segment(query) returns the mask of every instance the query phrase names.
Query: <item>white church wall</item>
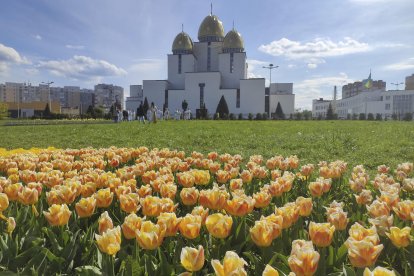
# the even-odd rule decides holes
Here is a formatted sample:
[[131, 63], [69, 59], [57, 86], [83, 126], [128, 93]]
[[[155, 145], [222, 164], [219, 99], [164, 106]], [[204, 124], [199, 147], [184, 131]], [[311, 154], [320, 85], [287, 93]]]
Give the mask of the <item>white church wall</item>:
[[168, 82], [164, 80], [143, 80], [143, 84], [144, 98], [146, 97], [150, 106], [153, 101], [158, 108], [162, 109], [163, 105], [165, 101], [165, 91], [167, 88]]
[[273, 95], [270, 95], [270, 113], [275, 113], [277, 106], [278, 102], [280, 102], [282, 109], [283, 112], [286, 118], [290, 118], [288, 117], [295, 112], [294, 108], [295, 96], [294, 94], [277, 94]]
[[184, 89], [184, 79], [185, 73], [190, 72], [194, 72], [195, 62], [195, 58], [193, 54], [181, 54], [181, 74], [179, 71], [179, 55], [174, 55], [170, 54], [168, 57], [168, 72], [169, 88], [174, 90], [179, 89]]
[[208, 110], [216, 109], [218, 102], [217, 98], [220, 88], [220, 84], [221, 78], [220, 73], [216, 72], [204, 72], [202, 73], [187, 73], [185, 80], [185, 96], [190, 108], [195, 111], [196, 109], [200, 108], [200, 88], [199, 84], [204, 83], [204, 102]]
[[242, 113], [246, 115], [246, 114], [251, 113], [255, 114], [258, 113], [264, 113], [265, 107], [265, 78], [258, 78], [256, 79], [244, 79], [240, 81], [240, 108], [238, 113]]
[[240, 88], [240, 80], [245, 78], [246, 64], [246, 53], [233, 53], [233, 71], [231, 72], [230, 64], [231, 62], [231, 53], [220, 53], [219, 56], [219, 70], [222, 75], [222, 88]]

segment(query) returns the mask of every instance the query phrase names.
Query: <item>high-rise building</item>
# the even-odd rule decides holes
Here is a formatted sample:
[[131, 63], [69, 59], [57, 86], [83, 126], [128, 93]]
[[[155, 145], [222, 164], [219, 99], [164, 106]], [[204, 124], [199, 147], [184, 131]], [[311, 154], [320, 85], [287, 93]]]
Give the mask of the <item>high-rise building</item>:
[[410, 75], [412, 76], [407, 76], [405, 79], [405, 90], [414, 90], [414, 74]]
[[95, 95], [94, 104], [97, 107], [102, 107], [106, 113], [107, 112], [109, 111], [111, 106], [115, 104], [119, 105], [118, 106], [117, 108], [123, 109], [124, 103], [123, 104], [124, 98], [124, 92], [122, 87], [113, 85], [114, 84], [97, 84], [99, 85], [95, 85], [94, 92]]
[[368, 89], [366, 86], [364, 82], [363, 81], [359, 81], [342, 86], [342, 99], [343, 99], [357, 95], [362, 92], [372, 91], [377, 90], [385, 91], [386, 87], [386, 82], [385, 82], [381, 80], [373, 80], [372, 83], [372, 87], [371, 85]]
[[126, 106], [126, 110], [132, 111], [136, 111], [142, 101], [143, 104], [143, 94], [142, 85], [130, 85], [130, 96], [126, 98], [126, 103], [125, 101]]

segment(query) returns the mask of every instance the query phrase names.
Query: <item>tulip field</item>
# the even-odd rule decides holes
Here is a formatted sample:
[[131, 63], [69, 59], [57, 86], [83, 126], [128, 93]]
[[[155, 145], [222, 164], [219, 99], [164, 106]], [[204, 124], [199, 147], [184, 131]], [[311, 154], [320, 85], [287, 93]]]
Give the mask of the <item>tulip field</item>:
[[[187, 132], [182, 122], [161, 122], [156, 125], [140, 125], [133, 123], [96, 126], [88, 126], [4, 127], [0, 147], [0, 274], [43, 275], [324, 275], [414, 275], [414, 204], [413, 125], [400, 123], [355, 124], [353, 133], [347, 121], [335, 128], [328, 122], [320, 122], [320, 128], [313, 122], [290, 126], [286, 123], [285, 134], [278, 123], [267, 122], [223, 123], [204, 122], [199, 126], [189, 123]], [[60, 133], [63, 128], [67, 136], [53, 135], [48, 139], [45, 133]], [[380, 147], [360, 141], [360, 137], [377, 142]], [[118, 134], [113, 137], [105, 133], [105, 129]], [[311, 135], [316, 135], [315, 142], [312, 149]], [[27, 133], [20, 140], [18, 133]], [[96, 129], [107, 139], [103, 141]], [[181, 131], [174, 134], [169, 128]], [[77, 147], [70, 142], [80, 141]], [[363, 157], [358, 151], [366, 153]]]

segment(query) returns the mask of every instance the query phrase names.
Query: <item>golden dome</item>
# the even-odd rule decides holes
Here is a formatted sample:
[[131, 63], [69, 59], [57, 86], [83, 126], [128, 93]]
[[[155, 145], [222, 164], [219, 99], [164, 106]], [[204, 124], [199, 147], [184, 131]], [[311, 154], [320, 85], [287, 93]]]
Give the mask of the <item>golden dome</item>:
[[233, 29], [227, 33], [224, 39], [223, 44], [223, 52], [243, 52], [244, 50], [244, 42], [239, 32], [238, 32], [234, 29]]
[[200, 42], [211, 41], [222, 41], [224, 37], [224, 29], [222, 23], [218, 18], [217, 16], [211, 14], [207, 16], [206, 16], [204, 20], [202, 22], [199, 28], [198, 34], [198, 38]]
[[192, 53], [193, 49], [193, 43], [190, 37], [187, 33], [183, 32], [181, 32], [176, 36], [172, 45], [172, 51], [174, 54], [178, 54], [182, 53], [183, 54], [188, 53]]

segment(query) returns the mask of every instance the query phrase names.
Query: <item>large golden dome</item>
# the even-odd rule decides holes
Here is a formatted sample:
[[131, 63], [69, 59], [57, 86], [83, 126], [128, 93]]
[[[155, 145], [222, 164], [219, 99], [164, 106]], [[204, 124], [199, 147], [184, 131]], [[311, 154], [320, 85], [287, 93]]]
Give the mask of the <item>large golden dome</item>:
[[198, 38], [200, 42], [211, 41], [223, 41], [224, 35], [224, 29], [222, 23], [218, 18], [217, 16], [211, 14], [207, 16], [206, 16], [204, 20], [202, 22], [199, 28], [198, 34]]
[[223, 44], [223, 52], [243, 52], [244, 50], [244, 42], [239, 32], [238, 32], [234, 29], [233, 29], [227, 33], [224, 39]]
[[180, 32], [175, 38], [172, 45], [172, 52], [175, 54], [183, 54], [192, 53], [193, 51], [193, 43], [190, 37], [187, 33], [183, 32]]

